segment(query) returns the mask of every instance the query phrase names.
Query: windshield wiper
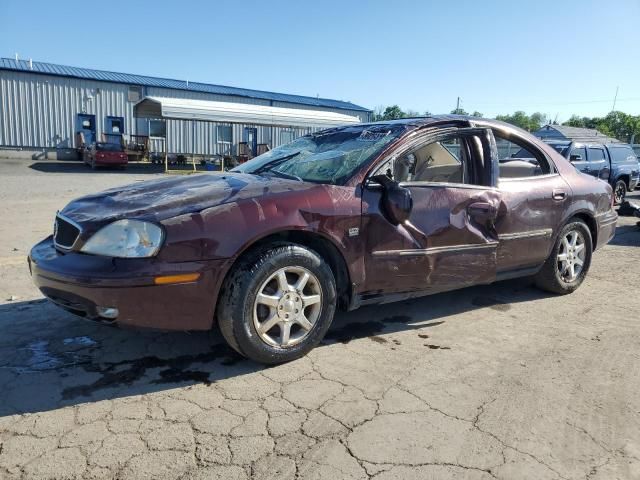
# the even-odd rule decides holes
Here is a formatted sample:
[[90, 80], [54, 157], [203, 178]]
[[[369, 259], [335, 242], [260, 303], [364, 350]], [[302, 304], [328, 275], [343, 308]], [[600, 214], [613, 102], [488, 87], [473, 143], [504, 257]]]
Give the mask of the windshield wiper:
[[291, 154], [273, 160], [258, 168], [250, 173], [257, 174], [264, 172], [272, 170], [275, 166], [279, 165], [285, 161], [290, 159], [296, 156], [302, 152], [298, 151]]
[[284, 178], [297, 180], [301, 182], [305, 181], [300, 177], [296, 175], [287, 173], [277, 170], [273, 169], [275, 170], [270, 170], [266, 173], [270, 173], [276, 176], [278, 176]]

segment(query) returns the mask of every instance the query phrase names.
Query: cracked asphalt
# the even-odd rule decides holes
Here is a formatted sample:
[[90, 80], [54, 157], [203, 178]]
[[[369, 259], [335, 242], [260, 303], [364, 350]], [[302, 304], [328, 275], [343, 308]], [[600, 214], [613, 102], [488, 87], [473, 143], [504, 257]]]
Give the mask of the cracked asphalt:
[[155, 176], [135, 167], [128, 172], [92, 172], [74, 164], [0, 161], [1, 234], [0, 245], [0, 479], [130, 479], [414, 479], [640, 479], [640, 352], [639, 299], [640, 231], [632, 218], [620, 218], [616, 240], [596, 254], [587, 280], [574, 295], [560, 297], [544, 294], [522, 281], [511, 281], [340, 314], [322, 345], [301, 360], [269, 369], [241, 358], [224, 345], [218, 333], [126, 331], [82, 321], [46, 302], [30, 282], [25, 257], [31, 245], [50, 233], [54, 212], [75, 196]]

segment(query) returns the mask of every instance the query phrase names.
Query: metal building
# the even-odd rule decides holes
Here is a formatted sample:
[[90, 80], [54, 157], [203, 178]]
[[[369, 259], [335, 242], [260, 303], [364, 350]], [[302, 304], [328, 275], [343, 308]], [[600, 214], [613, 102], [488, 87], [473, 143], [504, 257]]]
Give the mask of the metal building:
[[82, 132], [88, 143], [101, 140], [106, 135], [147, 135], [152, 137], [166, 135], [166, 151], [173, 153], [208, 155], [237, 153], [238, 143], [245, 142], [255, 150], [257, 144], [265, 144], [272, 148], [312, 131], [339, 124], [370, 120], [372, 111], [349, 102], [177, 80], [72, 67], [32, 61], [0, 58], [0, 149], [11, 149], [62, 154], [78, 147], [78, 132]]

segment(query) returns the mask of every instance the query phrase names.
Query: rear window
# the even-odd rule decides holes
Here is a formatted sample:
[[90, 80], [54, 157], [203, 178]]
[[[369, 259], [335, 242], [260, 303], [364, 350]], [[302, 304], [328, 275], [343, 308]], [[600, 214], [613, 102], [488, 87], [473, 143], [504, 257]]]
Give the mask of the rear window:
[[634, 151], [628, 146], [608, 146], [611, 156], [612, 162], [617, 163], [636, 162], [637, 158]]
[[96, 150], [103, 151], [122, 151], [122, 147], [121, 146], [117, 144], [107, 143], [97, 143], [96, 146]]

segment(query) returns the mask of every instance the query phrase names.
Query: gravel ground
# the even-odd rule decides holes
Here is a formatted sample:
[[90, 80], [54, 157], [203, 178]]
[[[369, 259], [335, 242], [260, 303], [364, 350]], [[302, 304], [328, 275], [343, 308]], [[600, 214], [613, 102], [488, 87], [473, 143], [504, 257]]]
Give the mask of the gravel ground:
[[549, 296], [517, 280], [340, 314], [323, 344], [302, 360], [268, 369], [238, 357], [223, 344], [218, 333], [173, 333], [124, 331], [79, 320], [46, 302], [30, 282], [25, 257], [31, 245], [50, 233], [55, 211], [77, 195], [158, 176], [138, 168], [125, 172], [91, 171], [75, 164], [0, 161], [1, 234], [0, 251], [0, 479], [51, 478], [367, 479], [640, 479], [640, 353], [639, 298], [640, 232], [633, 219], [621, 218], [614, 242], [597, 253], [587, 280], [575, 294], [563, 297]]

